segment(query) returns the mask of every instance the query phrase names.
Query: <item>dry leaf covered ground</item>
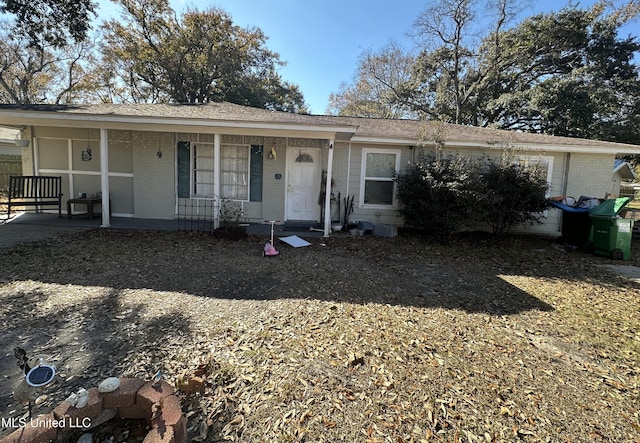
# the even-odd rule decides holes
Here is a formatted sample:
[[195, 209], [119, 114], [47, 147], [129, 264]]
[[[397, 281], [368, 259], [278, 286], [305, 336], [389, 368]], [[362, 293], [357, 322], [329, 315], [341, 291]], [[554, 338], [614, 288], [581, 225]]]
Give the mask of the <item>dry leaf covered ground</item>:
[[[231, 243], [195, 234], [96, 230], [4, 249], [0, 258], [0, 341], [3, 345], [0, 386], [0, 417], [20, 417], [27, 409], [11, 394], [20, 378], [11, 349], [19, 345], [33, 354], [50, 354], [60, 371], [59, 382], [43, 391], [34, 412], [43, 414], [81, 386], [91, 387], [107, 376], [149, 377], [161, 367], [167, 380], [182, 389], [197, 375], [205, 379], [204, 392], [180, 393], [192, 441], [291, 442], [438, 442], [548, 441], [555, 442], [640, 442], [640, 283], [613, 273], [601, 265], [615, 262], [580, 252], [559, 251], [548, 239], [512, 237], [497, 241], [468, 234], [444, 245], [409, 236], [387, 239], [339, 237], [313, 239], [310, 247], [294, 249], [280, 242], [280, 257], [262, 258], [263, 238]], [[631, 265], [640, 265], [636, 239]]]

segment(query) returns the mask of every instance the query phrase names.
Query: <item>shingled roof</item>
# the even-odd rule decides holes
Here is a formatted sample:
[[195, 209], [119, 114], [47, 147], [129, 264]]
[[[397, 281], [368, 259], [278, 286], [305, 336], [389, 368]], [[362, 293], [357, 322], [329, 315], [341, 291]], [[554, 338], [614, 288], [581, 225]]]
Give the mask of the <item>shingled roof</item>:
[[155, 121], [170, 124], [203, 126], [215, 122], [217, 126], [231, 125], [240, 126], [244, 124], [256, 127], [306, 128], [310, 130], [323, 130], [341, 133], [348, 139], [355, 141], [386, 143], [393, 142], [415, 144], [422, 140], [427, 142], [437, 138], [452, 146], [503, 146], [507, 144], [521, 144], [545, 147], [563, 147], [563, 150], [593, 148], [620, 153], [640, 153], [640, 146], [592, 140], [544, 135], [419, 120], [400, 120], [297, 114], [250, 107], [229, 103], [209, 103], [205, 104], [96, 104], [74, 105], [0, 105], [0, 124], [14, 124], [19, 121], [28, 126], [37, 120], [42, 125], [42, 118], [94, 122], [95, 127], [100, 127], [100, 122], [113, 121], [124, 121], [134, 124], [144, 121], [147, 125]]

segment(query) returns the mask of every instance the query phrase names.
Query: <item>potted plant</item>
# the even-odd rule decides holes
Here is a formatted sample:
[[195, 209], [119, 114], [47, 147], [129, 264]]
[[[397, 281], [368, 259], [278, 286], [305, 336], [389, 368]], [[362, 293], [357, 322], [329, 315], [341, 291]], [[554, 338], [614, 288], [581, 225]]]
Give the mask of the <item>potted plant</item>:
[[221, 204], [220, 211], [220, 226], [213, 231], [214, 237], [222, 239], [233, 240], [240, 240], [246, 236], [246, 227], [240, 224], [240, 218], [242, 214], [242, 210], [241, 205], [236, 202], [227, 199], [223, 199]]

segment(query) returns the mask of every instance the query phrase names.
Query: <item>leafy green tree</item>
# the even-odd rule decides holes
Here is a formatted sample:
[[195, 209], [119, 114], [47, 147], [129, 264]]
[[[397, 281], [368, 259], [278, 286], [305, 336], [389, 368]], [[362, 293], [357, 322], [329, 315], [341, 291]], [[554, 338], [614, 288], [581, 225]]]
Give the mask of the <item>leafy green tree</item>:
[[619, 38], [617, 34], [620, 26], [630, 16], [621, 16], [620, 11], [606, 16], [602, 5], [585, 10], [569, 7], [555, 13], [538, 15], [527, 19], [518, 26], [501, 34], [499, 47], [490, 44], [491, 40], [487, 39], [481, 53], [485, 69], [489, 59], [497, 60], [498, 68], [485, 83], [492, 86], [483, 90], [484, 96], [479, 98], [477, 111], [481, 124], [539, 133], [637, 143], [637, 104], [640, 99], [640, 76], [633, 60], [640, 47], [633, 37]]
[[96, 3], [92, 0], [0, 0], [0, 13], [15, 15], [15, 33], [20, 34], [28, 39], [30, 45], [39, 47], [50, 46], [60, 48], [70, 43], [70, 39], [77, 44], [86, 40], [95, 14]]
[[278, 55], [265, 47], [266, 37], [259, 28], [245, 29], [235, 25], [227, 14], [218, 8], [205, 11], [189, 10], [178, 18], [166, 0], [116, 0], [124, 9], [122, 20], [112, 20], [104, 24], [102, 77], [105, 82], [104, 97], [115, 101], [198, 103], [227, 101], [257, 107], [294, 112], [306, 112], [303, 97], [298, 87], [282, 80], [276, 69], [283, 64]]
[[[431, 3], [417, 19], [414, 34], [421, 48], [415, 57], [396, 53], [395, 59], [405, 58], [412, 64], [410, 77], [393, 84], [377, 73], [392, 69], [392, 63], [385, 67], [380, 65], [388, 62], [384, 50], [377, 54], [366, 53], [360, 61], [356, 80], [353, 85], [343, 85], [339, 94], [332, 96], [332, 112], [343, 115], [376, 116], [421, 116], [431, 120], [446, 120], [454, 123], [502, 128], [530, 132], [640, 144], [640, 72], [636, 61], [640, 46], [635, 36], [619, 36], [621, 27], [640, 16], [640, 3], [634, 0], [612, 9], [604, 0], [585, 10], [571, 5], [557, 12], [532, 16], [509, 28], [515, 16], [523, 10], [524, 2], [517, 0], [438, 0]], [[491, 11], [492, 26], [479, 30], [477, 16], [480, 9]], [[377, 61], [376, 69], [369, 69], [373, 59]]]

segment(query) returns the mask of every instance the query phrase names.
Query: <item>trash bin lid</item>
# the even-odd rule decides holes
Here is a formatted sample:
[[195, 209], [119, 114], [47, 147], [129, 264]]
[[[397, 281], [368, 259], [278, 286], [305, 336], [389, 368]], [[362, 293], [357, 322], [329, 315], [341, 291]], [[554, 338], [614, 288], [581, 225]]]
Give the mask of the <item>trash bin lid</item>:
[[616, 217], [624, 208], [631, 200], [627, 197], [620, 197], [622, 198], [608, 199], [606, 200], [599, 205], [594, 208], [590, 211], [590, 217], [612, 219]]
[[549, 203], [554, 207], [562, 210], [565, 212], [588, 212], [588, 208], [584, 207], [581, 207], [571, 206], [557, 201], [549, 200]]

